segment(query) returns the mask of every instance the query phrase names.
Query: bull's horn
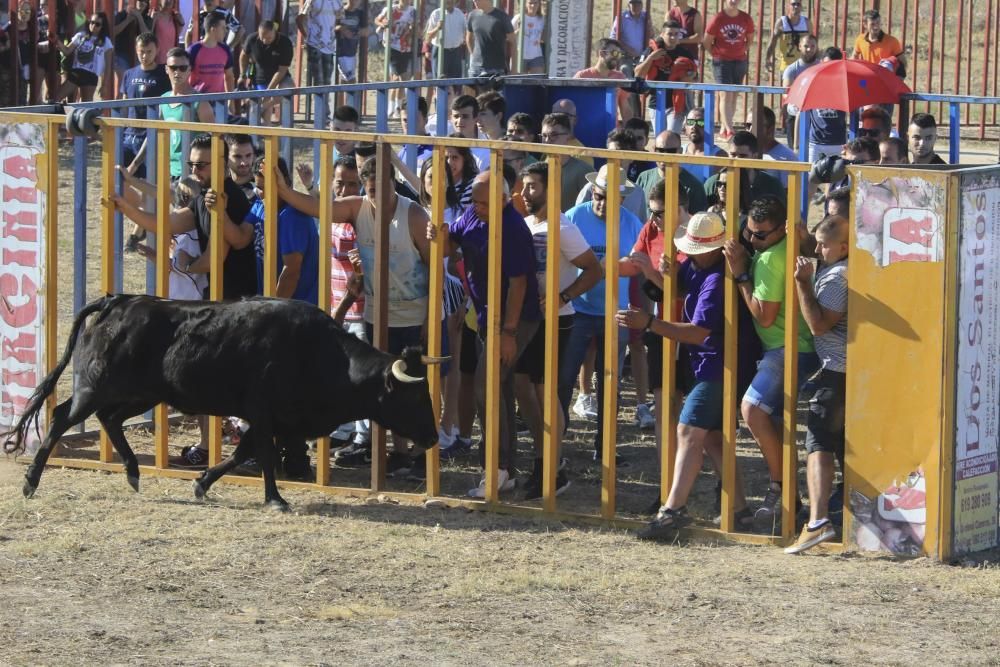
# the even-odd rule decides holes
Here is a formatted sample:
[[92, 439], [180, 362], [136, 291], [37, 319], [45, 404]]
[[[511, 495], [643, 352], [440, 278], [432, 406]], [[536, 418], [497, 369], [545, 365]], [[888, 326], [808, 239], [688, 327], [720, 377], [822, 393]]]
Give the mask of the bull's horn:
[[451, 358], [450, 354], [449, 356], [434, 357], [425, 355], [421, 355], [421, 362], [426, 365], [430, 365], [439, 364], [449, 361]]
[[394, 377], [398, 380], [405, 383], [416, 383], [425, 381], [425, 378], [412, 376], [406, 373], [406, 362], [401, 359], [394, 361], [391, 367], [391, 371]]

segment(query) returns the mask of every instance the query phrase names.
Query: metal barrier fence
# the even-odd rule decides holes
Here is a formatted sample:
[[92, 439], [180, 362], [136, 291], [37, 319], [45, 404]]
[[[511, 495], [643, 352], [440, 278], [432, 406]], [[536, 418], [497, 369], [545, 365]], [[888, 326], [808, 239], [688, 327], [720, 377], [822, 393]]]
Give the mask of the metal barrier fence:
[[[728, 168], [734, 174], [727, 197], [727, 220], [738, 221], [740, 170], [770, 168], [801, 175], [809, 166], [800, 163], [670, 155], [465, 139], [264, 127], [252, 129], [263, 141], [266, 164], [275, 165], [281, 139], [309, 140], [319, 144], [318, 183], [330, 184], [335, 140], [369, 141], [375, 145], [380, 197], [389, 197], [389, 152], [396, 146], [418, 142], [433, 145], [433, 192], [431, 218], [438, 225], [444, 224], [444, 153], [448, 146], [481, 147], [490, 150], [489, 290], [493, 303], [499, 299], [501, 257], [502, 153], [505, 149], [530, 150], [545, 155], [549, 167], [548, 210], [560, 210], [561, 157], [591, 156], [608, 162], [607, 256], [619, 257], [619, 166], [622, 160], [650, 160], [666, 164], [666, 229], [677, 226], [678, 171], [683, 163]], [[451, 499], [446, 502], [494, 510], [635, 525], [617, 516], [615, 499], [617, 430], [616, 418], [604, 423], [600, 513], [595, 516], [558, 509], [554, 486], [557, 468], [553, 423], [557, 405], [558, 300], [548, 299], [543, 316], [546, 328], [544, 471], [542, 509], [501, 503], [498, 496], [499, 408], [498, 386], [500, 309], [489, 309], [485, 347], [489, 372], [486, 424], [486, 503]], [[734, 500], [738, 403], [736, 389], [738, 298], [734, 279], [727, 267], [725, 303], [724, 452], [721, 532], [706, 528], [693, 532], [759, 543], [783, 543], [793, 538], [797, 486], [796, 403], [796, 354], [789, 354], [785, 369], [783, 499], [783, 530], [779, 537], [734, 533]], [[116, 129], [128, 126], [143, 127], [157, 147], [154, 170], [159, 203], [169, 202], [169, 130], [212, 133], [213, 140], [212, 187], [220, 191], [224, 178], [222, 135], [232, 130], [231, 125], [129, 120], [111, 117], [97, 120], [102, 140], [102, 193], [116, 192]], [[370, 489], [330, 486], [329, 439], [317, 441], [316, 484], [286, 482], [287, 486], [314, 489], [336, 494], [362, 495], [385, 490], [385, 433], [374, 428]], [[665, 500], [672, 479], [676, 442], [677, 409], [672, 399], [676, 366], [675, 343], [663, 339], [664, 424], [661, 454], [661, 500]], [[113, 206], [104, 205], [101, 221], [101, 291], [115, 292], [119, 240]], [[166, 405], [155, 408], [153, 464], [141, 467], [146, 474], [191, 478], [197, 473], [167, 468], [168, 427]], [[607, 389], [602, 399], [606, 415], [617, 415], [617, 326], [610, 316], [605, 323], [606, 364], [602, 371]], [[46, 155], [48, 209], [46, 271], [54, 276], [58, 228], [55, 217], [56, 152]], [[266, 201], [264, 294], [274, 294], [276, 275], [276, 198]], [[217, 210], [212, 212], [210, 298], [219, 299], [222, 294], [222, 220]], [[429, 314], [442, 312], [443, 242], [440, 233], [431, 246]], [[375, 346], [383, 346], [386, 338], [388, 271], [377, 270], [375, 286]], [[0, 112], [0, 122], [44, 124], [48, 145], [54, 145], [64, 116]], [[330, 236], [320, 233], [319, 306], [330, 311]], [[98, 462], [71, 458], [52, 459], [50, 464], [115, 471], [110, 442], [101, 433]], [[797, 301], [791, 271], [786, 284], [787, 325], [784, 342], [789, 350], [797, 351]], [[155, 295], [167, 296], [168, 243], [156, 244]], [[555, 225], [548, 234], [548, 293], [557, 293], [558, 229]], [[428, 451], [426, 497], [439, 497], [441, 486], [437, 446]], [[618, 263], [608, 262], [605, 279], [607, 313], [618, 309]], [[210, 426], [209, 455], [212, 464], [222, 460], [220, 418], [214, 417]], [[789, 230], [798, 230], [798, 178], [789, 178]], [[49, 367], [55, 362], [55, 307], [48, 309], [45, 325]], [[441, 321], [429, 316], [428, 353], [441, 353]], [[388, 264], [388, 236], [376, 233], [376, 262], [383, 270]], [[435, 410], [440, 412], [440, 371], [432, 366], [428, 380]], [[321, 230], [331, 223], [332, 192], [326, 191], [320, 201]], [[158, 239], [169, 235], [168, 206], [157, 206]], [[670, 271], [664, 277], [665, 303], [671, 303], [678, 293], [675, 277]], [[799, 250], [797, 233], [788, 234], [787, 260], [791, 266]], [[265, 170], [265, 192], [276, 192], [274, 169]], [[54, 303], [55, 282], [46, 284], [46, 299]], [[728, 224], [727, 239], [736, 240], [738, 224]], [[261, 481], [236, 476], [228, 481], [257, 484]], [[386, 213], [388, 205], [382, 201], [376, 210]], [[672, 309], [665, 308], [663, 318], [672, 318]], [[397, 494], [412, 500], [426, 496]]]

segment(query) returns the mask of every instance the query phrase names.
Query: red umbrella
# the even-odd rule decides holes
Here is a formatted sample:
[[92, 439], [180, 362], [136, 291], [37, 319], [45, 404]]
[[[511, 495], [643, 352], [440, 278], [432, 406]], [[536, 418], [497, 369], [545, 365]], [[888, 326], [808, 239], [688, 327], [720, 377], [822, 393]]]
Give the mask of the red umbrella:
[[787, 104], [806, 110], [823, 108], [841, 110], [847, 112], [872, 104], [894, 104], [899, 102], [900, 94], [912, 92], [903, 80], [887, 69], [865, 61], [855, 60], [835, 60], [822, 63], [802, 71], [789, 88], [786, 100]]

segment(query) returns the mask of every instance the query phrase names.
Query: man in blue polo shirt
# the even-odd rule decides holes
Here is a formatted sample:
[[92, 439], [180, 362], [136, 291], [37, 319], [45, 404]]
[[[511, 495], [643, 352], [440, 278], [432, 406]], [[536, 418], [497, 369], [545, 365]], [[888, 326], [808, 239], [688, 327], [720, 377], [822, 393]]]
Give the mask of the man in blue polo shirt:
[[[559, 375], [559, 397], [567, 420], [574, 383], [591, 342], [596, 341], [597, 349], [596, 368], [604, 369], [605, 283], [603, 279], [596, 285], [572, 301], [575, 311], [573, 329], [566, 346], [564, 362]], [[591, 199], [570, 209], [566, 214], [569, 221], [578, 227], [604, 267], [608, 232], [606, 221], [607, 199], [607, 164], [597, 172], [588, 174], [587, 179], [592, 186]], [[635, 244], [643, 223], [627, 209], [620, 205], [619, 214], [619, 247], [627, 254]], [[602, 456], [603, 401], [598, 400], [594, 461], [600, 461]], [[620, 368], [628, 338], [628, 331], [620, 326], [618, 341], [618, 362]], [[619, 305], [625, 307], [629, 302], [627, 278], [619, 280]], [[621, 172], [620, 202], [635, 188]], [[598, 372], [597, 397], [603, 396], [603, 372]]]

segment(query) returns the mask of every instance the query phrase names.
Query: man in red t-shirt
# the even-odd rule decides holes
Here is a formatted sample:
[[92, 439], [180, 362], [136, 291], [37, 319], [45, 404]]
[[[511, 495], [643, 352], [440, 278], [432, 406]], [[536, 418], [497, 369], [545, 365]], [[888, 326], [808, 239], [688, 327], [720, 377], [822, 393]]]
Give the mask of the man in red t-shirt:
[[[598, 60], [596, 65], [576, 72], [574, 78], [624, 79], [628, 78], [619, 70], [625, 53], [624, 48], [617, 40], [602, 38], [598, 43]], [[618, 112], [623, 123], [636, 115], [629, 99], [629, 93], [620, 87], [617, 92], [617, 98]]]
[[[713, 17], [706, 28], [705, 47], [711, 53], [714, 77], [717, 83], [732, 85], [743, 84], [748, 70], [749, 52], [755, 30], [754, 23], [750, 15], [739, 9], [739, 0], [726, 0], [723, 10]], [[721, 135], [724, 140], [730, 138], [733, 133], [733, 120], [737, 98], [733, 93], [719, 93], [723, 129]]]

